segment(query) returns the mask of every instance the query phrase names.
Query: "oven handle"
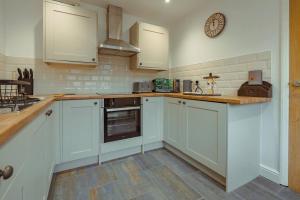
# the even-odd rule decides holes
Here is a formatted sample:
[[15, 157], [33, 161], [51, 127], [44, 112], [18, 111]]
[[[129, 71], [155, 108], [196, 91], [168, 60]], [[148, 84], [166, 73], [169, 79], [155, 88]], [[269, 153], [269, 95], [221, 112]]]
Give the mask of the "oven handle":
[[124, 111], [136, 110], [140, 110], [142, 108], [139, 106], [135, 106], [137, 107], [131, 107], [117, 108], [106, 109], [107, 112], [111, 112]]

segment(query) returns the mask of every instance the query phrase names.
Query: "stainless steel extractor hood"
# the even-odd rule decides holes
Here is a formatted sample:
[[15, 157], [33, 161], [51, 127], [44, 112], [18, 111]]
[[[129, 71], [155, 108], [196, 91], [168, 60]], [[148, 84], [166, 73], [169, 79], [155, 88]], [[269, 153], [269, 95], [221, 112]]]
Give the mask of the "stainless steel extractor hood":
[[122, 14], [123, 14], [122, 8], [116, 6], [110, 5], [109, 5], [107, 9], [107, 40], [99, 46], [99, 54], [109, 55], [113, 55], [129, 57], [138, 54], [136, 53], [140, 53], [140, 49], [126, 42], [121, 39], [122, 31], [122, 22], [123, 18]]

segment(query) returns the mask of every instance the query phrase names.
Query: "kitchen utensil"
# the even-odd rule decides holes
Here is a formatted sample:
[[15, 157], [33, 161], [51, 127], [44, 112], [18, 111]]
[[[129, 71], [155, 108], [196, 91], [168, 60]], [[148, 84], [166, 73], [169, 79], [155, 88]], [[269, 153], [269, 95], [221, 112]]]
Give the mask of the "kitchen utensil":
[[158, 78], [153, 80], [154, 88], [154, 92], [157, 92], [168, 93], [173, 91], [173, 80], [169, 79], [162, 78]]
[[143, 93], [152, 92], [153, 90], [153, 85], [152, 81], [146, 81], [144, 82], [137, 82], [133, 83], [133, 93]]
[[190, 80], [183, 80], [183, 92], [192, 92], [192, 81]]
[[175, 79], [173, 83], [173, 92], [178, 93], [180, 93], [180, 80], [179, 79]]
[[24, 79], [29, 79], [30, 74], [27, 68], [25, 68], [24, 71]]
[[23, 77], [22, 72], [20, 68], [18, 68], [17, 70], [18, 72], [18, 76], [19, 74], [18, 80], [23, 80]]
[[33, 71], [30, 67], [30, 75], [29, 79], [32, 80], [33, 80]]

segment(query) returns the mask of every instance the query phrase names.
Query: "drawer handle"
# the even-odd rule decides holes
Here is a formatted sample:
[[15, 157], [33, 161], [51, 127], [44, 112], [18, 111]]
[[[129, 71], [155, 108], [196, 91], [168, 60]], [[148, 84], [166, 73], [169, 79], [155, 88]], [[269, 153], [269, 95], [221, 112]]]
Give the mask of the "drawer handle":
[[49, 110], [46, 112], [46, 116], [48, 116], [48, 117], [52, 115], [53, 111], [54, 110]]
[[13, 174], [14, 169], [13, 168], [13, 167], [9, 165], [5, 167], [4, 170], [0, 170], [0, 179], [2, 176], [4, 180], [6, 180], [10, 178]]

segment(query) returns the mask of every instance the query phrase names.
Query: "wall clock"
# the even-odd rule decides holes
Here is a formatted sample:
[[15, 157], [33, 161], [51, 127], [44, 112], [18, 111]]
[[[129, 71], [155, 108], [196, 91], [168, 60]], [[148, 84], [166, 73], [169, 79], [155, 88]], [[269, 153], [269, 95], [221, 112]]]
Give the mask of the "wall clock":
[[224, 30], [226, 21], [225, 15], [221, 13], [215, 13], [209, 17], [206, 22], [205, 27], [205, 33], [208, 37], [213, 38], [217, 36]]

